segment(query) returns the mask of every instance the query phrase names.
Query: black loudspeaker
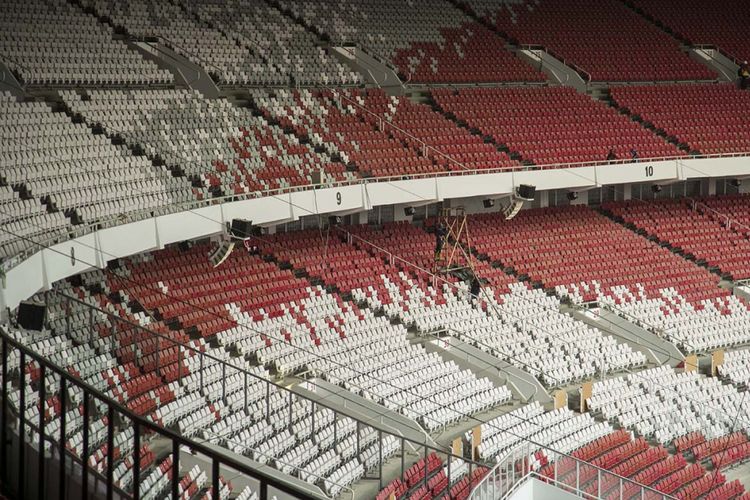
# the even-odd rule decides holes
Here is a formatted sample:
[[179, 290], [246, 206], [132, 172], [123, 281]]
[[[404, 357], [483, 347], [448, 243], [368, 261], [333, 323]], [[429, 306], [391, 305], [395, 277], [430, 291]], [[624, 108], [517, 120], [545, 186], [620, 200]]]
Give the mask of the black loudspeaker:
[[253, 228], [252, 221], [245, 220], [241, 219], [233, 219], [231, 223], [230, 231], [230, 235], [235, 238], [242, 239], [250, 237], [253, 233]]
[[330, 227], [333, 227], [341, 225], [343, 221], [342, 217], [338, 216], [329, 216], [328, 219], [328, 223]]
[[322, 184], [322, 172], [319, 170], [311, 172], [311, 184], [313, 185], [317, 185]]
[[495, 200], [491, 199], [487, 199], [483, 200], [483, 205], [485, 209], [493, 208], [495, 205]]
[[46, 307], [43, 305], [27, 302], [22, 302], [18, 308], [17, 322], [23, 329], [41, 331], [43, 327], [46, 311]]
[[413, 216], [415, 213], [415, 208], [413, 207], [406, 207], [405, 206], [404, 211], [405, 216]]
[[525, 200], [530, 201], [534, 200], [536, 190], [535, 186], [522, 184], [517, 187], [516, 192], [519, 198]]

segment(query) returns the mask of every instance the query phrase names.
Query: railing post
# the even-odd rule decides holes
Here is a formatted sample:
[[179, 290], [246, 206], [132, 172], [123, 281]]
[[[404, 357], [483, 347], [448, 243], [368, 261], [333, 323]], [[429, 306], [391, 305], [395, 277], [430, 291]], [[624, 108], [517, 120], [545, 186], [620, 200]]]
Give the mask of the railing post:
[[89, 307], [88, 312], [89, 310], [89, 328], [87, 334], [87, 341], [90, 346], [92, 345], [93, 341], [93, 336], [94, 314], [94, 309], [93, 307]]
[[0, 483], [5, 483], [9, 482], [7, 476], [8, 466], [6, 442], [7, 413], [8, 386], [7, 375], [7, 354], [8, 344], [4, 336], [2, 339], [2, 353], [0, 353], [2, 360], [1, 374], [0, 374], [2, 386], [0, 396]]
[[140, 452], [140, 425], [135, 421], [133, 429], [134, 431], [134, 449], [133, 456], [134, 460], [133, 469], [133, 481], [132, 485], [133, 496], [133, 500], [139, 500], [140, 494], [140, 459], [141, 461]]
[[382, 430], [378, 430], [379, 448], [379, 475], [378, 473], [379, 479], [379, 490], [383, 490], [383, 441]]
[[288, 407], [289, 414], [288, 425], [290, 429], [291, 430], [293, 423], [293, 394], [291, 390], [288, 391], [289, 394], [289, 398]]
[[59, 486], [58, 488], [59, 494], [58, 498], [61, 500], [66, 498], [65, 492], [66, 472], [66, 448], [65, 444], [66, 438], [66, 391], [67, 381], [65, 377], [61, 375], [60, 378], [60, 405], [61, 409], [60, 422], [60, 427], [59, 446], [58, 450], [60, 462], [59, 477]]
[[173, 463], [172, 472], [171, 491], [173, 500], [179, 500], [179, 460], [180, 454], [179, 443], [174, 438], [172, 441], [172, 445]]
[[[597, 469], [597, 497], [601, 497], [602, 486], [602, 482], [601, 469]], [[577, 491], [581, 491], [580, 484], [580, 478], [578, 478]]]
[[265, 416], [266, 420], [270, 422], [269, 417], [270, 419], [270, 382], [266, 381], [266, 412]]
[[108, 405], [108, 409], [107, 416], [108, 420], [107, 425], [107, 479], [106, 490], [107, 500], [112, 500], [113, 496], [114, 449], [114, 408], [110, 405]]
[[428, 449], [426, 443], [425, 443], [423, 449], [424, 447], [424, 477], [423, 484], [425, 488], [427, 487], [428, 471]]
[[314, 436], [316, 435], [316, 424], [315, 420], [316, 420], [315, 416], [316, 414], [315, 405], [315, 401], [312, 401], [311, 404], [311, 435]]
[[83, 450], [81, 459], [82, 463], [82, 496], [84, 499], [88, 498], [88, 469], [89, 447], [89, 393], [83, 388]]
[[25, 458], [24, 454], [26, 445], [25, 438], [26, 431], [25, 428], [25, 404], [26, 400], [25, 381], [25, 368], [26, 362], [25, 357], [25, 353], [22, 349], [20, 352], [19, 387], [20, 392], [19, 407], [19, 441], [18, 462], [19, 472], [18, 476], [19, 480], [19, 485], [18, 490], [19, 494], [19, 498], [25, 498]]
[[200, 387], [202, 388], [204, 387], [203, 380], [204, 359], [204, 357], [203, 352], [199, 352], [200, 357], [199, 362], [200, 360], [200, 375], [199, 373]]
[[405, 456], [406, 452], [405, 445], [405, 440], [402, 436], [401, 441], [401, 447], [400, 468], [400, 478], [403, 479], [405, 468]]
[[40, 404], [39, 429], [38, 471], [37, 473], [39, 478], [38, 485], [37, 498], [40, 500], [44, 499], [45, 487], [44, 489], [45, 481], [45, 467], [44, 438], [45, 420], [46, 398], [46, 371], [45, 366], [40, 364], [40, 373], [39, 396]]
[[248, 377], [246, 371], [243, 371], [244, 377], [244, 405], [245, 413], [249, 412], [248, 411], [248, 400], [247, 389], [248, 385], [247, 381]]
[[222, 400], [225, 405], [226, 405], [226, 364], [222, 362]]
[[220, 499], [220, 491], [219, 476], [220, 478], [219, 469], [219, 463], [218, 459], [214, 456], [212, 463], [212, 483], [213, 481], [212, 490], [212, 494], [213, 492], [212, 498], [218, 500]]

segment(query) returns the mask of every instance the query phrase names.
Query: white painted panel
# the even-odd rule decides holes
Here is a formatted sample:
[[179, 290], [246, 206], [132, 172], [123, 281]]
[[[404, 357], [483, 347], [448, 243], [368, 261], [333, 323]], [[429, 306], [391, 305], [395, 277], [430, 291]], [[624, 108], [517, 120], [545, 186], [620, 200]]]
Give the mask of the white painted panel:
[[682, 160], [680, 164], [683, 179], [695, 178], [718, 177], [741, 177], [750, 175], [750, 159], [742, 157], [735, 158], [697, 159]]
[[365, 185], [366, 194], [370, 207], [384, 205], [417, 203], [420, 202], [434, 202], [438, 201], [436, 182], [435, 178], [429, 179], [419, 179], [407, 181], [379, 182], [373, 182]]
[[217, 205], [158, 217], [156, 221], [160, 246], [191, 239], [199, 238], [218, 233], [222, 231], [222, 225], [223, 221], [221, 207]]
[[98, 260], [99, 254], [96, 247], [96, 238], [94, 234], [88, 234], [70, 241], [57, 244], [43, 251], [44, 265], [46, 273], [46, 282], [48, 286], [57, 281], [66, 277], [83, 272], [93, 267], [101, 267], [105, 264]]
[[156, 226], [153, 219], [140, 221], [98, 231], [96, 234], [99, 243], [98, 247], [104, 262], [152, 249], [158, 247], [156, 231]]
[[594, 187], [596, 183], [596, 173], [594, 167], [578, 167], [567, 169], [536, 170], [517, 172], [513, 173], [513, 181], [515, 186], [522, 184], [529, 184], [536, 187], [537, 191], [544, 190], [589, 187]]
[[317, 212], [321, 214], [326, 213], [332, 213], [363, 209], [363, 189], [361, 185], [350, 186], [337, 188], [328, 188], [315, 190], [315, 195]]
[[230, 221], [235, 218], [249, 220], [258, 225], [283, 222], [292, 219], [293, 215], [289, 194], [276, 196], [259, 198], [227, 203], [222, 206], [223, 210], [223, 217], [225, 221]]
[[293, 216], [293, 220], [303, 217], [317, 214], [315, 194], [313, 190], [291, 193], [290, 197], [291, 203], [291, 208]]
[[437, 193], [440, 199], [445, 199], [462, 198], [474, 196], [483, 196], [495, 194], [511, 193], [513, 189], [512, 173], [498, 173], [494, 174], [486, 174], [466, 175], [437, 178]]
[[600, 166], [596, 168], [597, 181], [599, 185], [606, 185], [628, 183], [635, 183], [652, 182], [668, 180], [678, 180], [677, 161], [673, 161], [651, 162], [643, 161], [644, 162], [615, 165]]
[[36, 253], [7, 272], [5, 280], [5, 288], [3, 289], [4, 303], [5, 307], [12, 309], [16, 308], [20, 302], [27, 299], [44, 288], [44, 273], [42, 251]]

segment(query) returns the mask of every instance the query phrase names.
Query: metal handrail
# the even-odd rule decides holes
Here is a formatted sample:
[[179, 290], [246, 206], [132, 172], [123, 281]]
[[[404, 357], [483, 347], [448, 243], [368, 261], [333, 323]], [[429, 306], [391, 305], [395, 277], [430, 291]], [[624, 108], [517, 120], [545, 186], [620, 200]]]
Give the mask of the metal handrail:
[[[352, 186], [415, 180], [471, 175], [510, 173], [517, 171], [530, 171], [567, 169], [632, 164], [632, 159], [617, 159], [615, 160], [558, 163], [516, 167], [501, 167], [489, 169], [471, 169], [424, 173], [406, 174], [394, 176], [370, 177], [339, 181], [332, 181], [306, 185], [284, 187], [246, 193], [165, 205], [156, 209], [148, 209], [110, 217], [87, 224], [70, 227], [68, 231], [70, 238], [79, 237], [103, 228], [111, 227], [131, 221], [136, 221], [151, 217], [198, 209], [225, 203], [308, 191], [325, 188], [339, 188]], [[693, 157], [697, 159], [712, 159], [746, 157], [750, 156], [750, 152], [735, 152], [731, 153], [704, 154]], [[639, 157], [639, 163], [667, 161], [680, 161], [686, 159], [682, 156], [668, 156], [664, 157]], [[33, 246], [16, 255], [15, 265], [36, 253], [38, 249]], [[38, 241], [38, 244], [44, 247], [68, 240], [69, 238], [49, 237]], [[115, 130], [111, 132], [120, 133]]]
[[[375, 423], [371, 420], [363, 420], [359, 417], [342, 412], [334, 407], [320, 400], [312, 399], [294, 391], [290, 388], [280, 384], [206, 353], [188, 344], [184, 344], [175, 339], [160, 334], [111, 312], [98, 308], [76, 297], [53, 289], [46, 293], [60, 297], [62, 301], [69, 301], [78, 304], [88, 310], [90, 315], [97, 314], [104, 314], [112, 323], [119, 322], [127, 325], [150, 337], [140, 341], [144, 342], [155, 341], [159, 343], [164, 342], [178, 348], [178, 358], [180, 358], [180, 351], [189, 351], [201, 357], [221, 366], [224, 374], [230, 375], [234, 372], [242, 374], [245, 379], [245, 387], [248, 380], [253, 379], [270, 386], [274, 386], [277, 391], [310, 402], [313, 407], [321, 407], [348, 418], [364, 426], [378, 428], [374, 426], [391, 427], [382, 421]], [[448, 455], [455, 459], [463, 458], [447, 452], [440, 448], [428, 444], [426, 440], [420, 441], [404, 436], [396, 428], [391, 432], [381, 429], [383, 434], [392, 436], [401, 441], [402, 445], [407, 444], [413, 449], [425, 447], [431, 451]], [[155, 352], [157, 356], [156, 371], [160, 371], [159, 352], [158, 348]], [[182, 379], [182, 373], [178, 371], [178, 380]], [[472, 466], [477, 467], [482, 465], [472, 462]], [[201, 370], [207, 364], [201, 361]], [[93, 324], [92, 316], [89, 316], [89, 323]], [[375, 417], [384, 417], [379, 412]], [[116, 340], [117, 334], [115, 333], [112, 340]]]
[[567, 60], [546, 46], [539, 44], [521, 44], [520, 47], [525, 50], [540, 50], [546, 52], [551, 56], [558, 60], [563, 64], [575, 70], [583, 78], [585, 83], [588, 84], [592, 82], [592, 78], [590, 73], [571, 61]]
[[[596, 482], [600, 491], [603, 478], [612, 477], [619, 485], [619, 491], [623, 490], [626, 485], [639, 489], [642, 494], [648, 494], [648, 498], [670, 499], [674, 497], [590, 463], [579, 459], [567, 453], [560, 453], [544, 445], [528, 440], [497, 458], [497, 463], [489, 473], [472, 489], [469, 499], [474, 500], [496, 500], [509, 497], [529, 476], [534, 476], [545, 482], [551, 482], [556, 486], [563, 489], [571, 490], [585, 498], [597, 499], [601, 497], [601, 491], [596, 495], [592, 495], [583, 490], [580, 480], [580, 470], [596, 471]], [[542, 451], [553, 464], [554, 477], [549, 477], [539, 473], [530, 465], [536, 451]], [[558, 469], [561, 461], [570, 465], [575, 464], [569, 472], [575, 472], [575, 483], [571, 484], [559, 481]]]
[[[9, 347], [19, 351], [22, 363], [27, 357], [39, 365], [41, 372], [40, 380], [45, 381], [45, 371], [59, 375], [62, 384], [80, 389], [83, 395], [85, 420], [90, 417], [88, 409], [91, 397], [106, 405], [110, 416], [116, 414], [130, 421], [135, 429], [144, 429], [170, 440], [177, 455], [175, 462], [179, 460], [179, 446], [185, 446], [210, 458], [213, 466], [212, 476], [213, 498], [219, 498], [219, 466], [224, 465], [261, 482], [261, 492], [270, 486], [293, 496], [301, 493], [264, 470], [252, 468], [229, 454], [219, 454], [206, 445], [184, 437], [172, 430], [163, 427], [137, 414], [55, 364], [11, 337], [4, 329], [0, 327], [0, 341], [2, 349], [2, 388], [0, 405], [2, 420], [0, 424], [0, 458], [2, 465], [0, 471], [7, 470], [7, 444], [5, 437], [9, 423], [7, 419], [7, 410], [9, 406], [8, 391], [8, 359]], [[87, 487], [88, 458], [83, 461], [83, 473], [84, 493]], [[133, 481], [138, 484], [139, 456], [134, 461]], [[19, 436], [24, 437], [26, 421], [21, 412]], [[140, 433], [135, 431], [134, 450], [140, 450], [141, 446]], [[108, 465], [113, 466], [114, 447], [108, 446]], [[173, 491], [177, 488], [180, 477], [176, 472], [171, 479]], [[84, 449], [88, 448], [88, 427], [84, 421]], [[20, 475], [23, 481], [25, 464], [23, 460], [19, 460]], [[114, 427], [110, 424], [108, 434], [110, 444], [113, 438]], [[108, 487], [114, 486], [111, 472], [107, 477]], [[20, 388], [22, 399], [27, 384], [21, 383]], [[44, 435], [43, 420], [40, 435]], [[38, 471], [40, 477], [44, 477], [42, 471]], [[59, 444], [64, 449], [64, 443]]]

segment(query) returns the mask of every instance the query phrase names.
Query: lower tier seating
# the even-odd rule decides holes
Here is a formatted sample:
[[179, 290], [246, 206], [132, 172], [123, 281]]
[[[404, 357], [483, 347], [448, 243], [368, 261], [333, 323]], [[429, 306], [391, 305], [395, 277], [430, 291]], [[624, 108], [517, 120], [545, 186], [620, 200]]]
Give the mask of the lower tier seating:
[[706, 378], [696, 372], [678, 373], [667, 366], [633, 373], [625, 377], [614, 378], [594, 383], [591, 397], [587, 401], [589, 408], [601, 414], [606, 419], [616, 421], [620, 426], [630, 429], [666, 445], [678, 438], [700, 431], [707, 440], [729, 435], [735, 427], [735, 417], [747, 420], [750, 410], [743, 403], [743, 397], [733, 386], [722, 384], [717, 378]]

